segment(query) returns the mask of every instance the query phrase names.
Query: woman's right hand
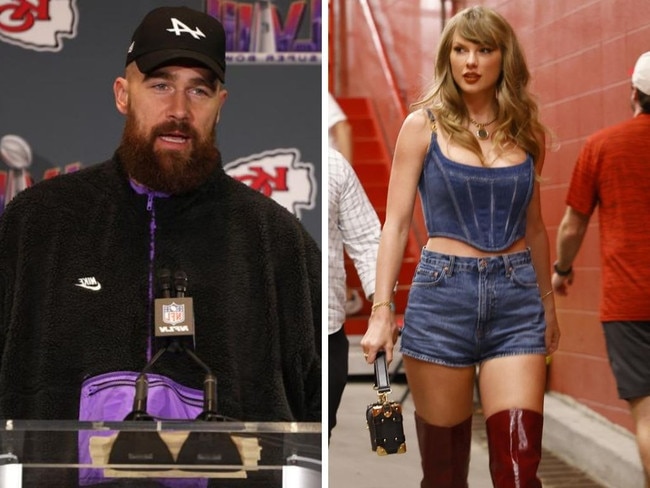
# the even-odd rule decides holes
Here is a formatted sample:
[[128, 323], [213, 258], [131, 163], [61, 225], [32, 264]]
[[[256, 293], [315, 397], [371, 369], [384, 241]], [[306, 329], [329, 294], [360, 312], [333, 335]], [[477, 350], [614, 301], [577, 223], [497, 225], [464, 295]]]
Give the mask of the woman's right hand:
[[389, 307], [379, 307], [372, 312], [368, 324], [368, 328], [361, 341], [361, 346], [363, 350], [365, 359], [368, 364], [374, 363], [378, 351], [383, 350], [386, 352], [387, 365], [392, 361], [394, 344], [396, 341], [398, 333], [398, 327], [396, 323], [394, 314]]

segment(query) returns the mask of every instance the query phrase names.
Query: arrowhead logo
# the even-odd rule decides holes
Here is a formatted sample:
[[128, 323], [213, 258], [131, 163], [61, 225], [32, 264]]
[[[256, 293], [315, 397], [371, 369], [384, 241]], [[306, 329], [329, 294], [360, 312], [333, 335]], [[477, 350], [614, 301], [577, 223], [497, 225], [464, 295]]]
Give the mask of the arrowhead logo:
[[58, 52], [63, 48], [63, 39], [77, 37], [77, 24], [79, 15], [76, 3], [77, 0], [0, 0], [0, 40], [15, 45], [31, 50]]
[[286, 148], [266, 151], [235, 160], [224, 165], [225, 171], [232, 177], [244, 183], [276, 201], [300, 219], [302, 210], [312, 210], [316, 204], [317, 185], [313, 163], [303, 162], [299, 150], [295, 148]]

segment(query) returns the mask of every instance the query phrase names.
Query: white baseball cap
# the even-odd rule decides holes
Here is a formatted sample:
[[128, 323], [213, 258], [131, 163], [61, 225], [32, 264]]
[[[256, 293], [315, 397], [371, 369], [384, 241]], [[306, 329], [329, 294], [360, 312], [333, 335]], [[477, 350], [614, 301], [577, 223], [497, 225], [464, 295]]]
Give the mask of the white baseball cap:
[[642, 54], [638, 59], [635, 65], [632, 75], [632, 85], [645, 94], [650, 96], [650, 51]]

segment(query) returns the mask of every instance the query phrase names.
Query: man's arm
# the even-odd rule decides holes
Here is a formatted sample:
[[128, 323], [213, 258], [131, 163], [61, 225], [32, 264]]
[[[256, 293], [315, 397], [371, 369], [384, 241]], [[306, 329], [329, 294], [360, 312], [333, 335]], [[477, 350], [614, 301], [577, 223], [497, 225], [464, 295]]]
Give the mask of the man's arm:
[[341, 153], [348, 162], [352, 164], [352, 127], [346, 116], [333, 95], [329, 92], [328, 115], [328, 127], [330, 140], [330, 144]]
[[580, 248], [587, 230], [590, 215], [581, 214], [568, 205], [558, 230], [557, 241], [557, 260], [554, 266], [554, 273], [552, 277], [552, 285], [554, 290], [561, 295], [567, 295], [568, 289], [568, 285], [572, 285], [573, 276], [572, 264]]
[[375, 270], [381, 227], [380, 221], [353, 168], [345, 161], [344, 167], [345, 185], [340, 197], [338, 221], [338, 225], [341, 232], [345, 249], [353, 262], [366, 296], [369, 300], [375, 289]]
[[350, 123], [346, 120], [341, 120], [333, 125], [330, 129], [330, 132], [335, 143], [336, 147], [348, 162], [352, 162], [352, 128]]

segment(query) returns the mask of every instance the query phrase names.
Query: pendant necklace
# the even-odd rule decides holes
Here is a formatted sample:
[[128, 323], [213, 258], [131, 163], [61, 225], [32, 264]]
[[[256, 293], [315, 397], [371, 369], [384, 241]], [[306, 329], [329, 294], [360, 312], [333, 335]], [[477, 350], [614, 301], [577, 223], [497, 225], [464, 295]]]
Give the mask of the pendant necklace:
[[486, 128], [488, 126], [495, 122], [497, 119], [496, 117], [491, 121], [487, 123], [479, 123], [470, 117], [469, 121], [477, 127], [477, 129], [475, 132], [476, 137], [481, 140], [486, 140], [489, 138], [490, 134]]

